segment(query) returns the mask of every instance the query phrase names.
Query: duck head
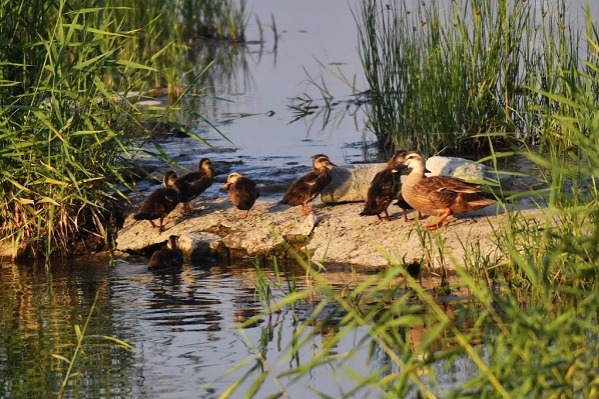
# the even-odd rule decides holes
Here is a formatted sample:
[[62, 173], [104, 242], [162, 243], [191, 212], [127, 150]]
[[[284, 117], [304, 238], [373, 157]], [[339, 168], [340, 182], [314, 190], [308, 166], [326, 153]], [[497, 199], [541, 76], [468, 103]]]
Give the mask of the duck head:
[[226, 183], [224, 183], [221, 187], [222, 190], [228, 190], [230, 186], [236, 182], [239, 178], [243, 177], [243, 175], [239, 172], [233, 172], [228, 175]]
[[178, 250], [178, 243], [177, 245], [178, 236], [176, 235], [170, 235], [167, 243], [167, 247], [172, 250]]
[[214, 171], [212, 163], [208, 158], [202, 158], [198, 166], [198, 171], [203, 173], [211, 177], [214, 173]]
[[404, 166], [418, 173], [424, 174], [429, 171], [426, 168], [426, 164], [423, 157], [419, 153], [415, 151], [410, 151], [405, 157]]
[[329, 169], [329, 170], [338, 165], [333, 164], [326, 155], [322, 154], [318, 154], [313, 156], [313, 169], [318, 170]]
[[403, 150], [399, 150], [394, 154], [388, 162], [388, 166], [392, 168], [394, 168], [401, 164], [403, 164], [405, 160], [405, 158], [408, 153], [407, 151]]
[[163, 178], [163, 186], [166, 188], [172, 188], [175, 186], [175, 182], [177, 179], [177, 174], [173, 171], [171, 170], [166, 172]]

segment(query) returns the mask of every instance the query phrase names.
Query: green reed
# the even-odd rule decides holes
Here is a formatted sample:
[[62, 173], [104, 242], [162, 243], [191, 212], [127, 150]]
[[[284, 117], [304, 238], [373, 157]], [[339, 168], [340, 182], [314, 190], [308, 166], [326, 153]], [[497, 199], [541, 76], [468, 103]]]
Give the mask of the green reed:
[[175, 2], [180, 9], [180, 14], [182, 18], [183, 33], [186, 38], [197, 37], [240, 42], [245, 41], [245, 28], [247, 24], [245, 8], [247, 3], [243, 0], [238, 1], [228, 0], [224, 1], [212, 0], [185, 0]]
[[544, 132], [547, 121], [531, 108], [551, 109], [551, 104], [529, 88], [552, 91], [561, 90], [561, 80], [571, 67], [577, 66], [579, 38], [575, 31], [569, 30], [564, 11], [564, 1], [535, 3], [531, 2], [478, 0], [450, 2], [442, 5], [438, 1], [419, 2], [411, 9], [401, 0], [386, 5], [370, 0], [362, 3], [355, 15], [359, 30], [359, 48], [366, 77], [370, 87], [371, 102], [367, 112], [370, 128], [377, 135], [380, 152], [392, 153], [395, 148], [416, 148], [427, 154], [443, 151], [454, 153], [471, 153], [486, 150], [488, 143], [475, 137], [480, 133], [496, 132], [495, 145], [509, 146], [514, 138], [526, 138], [528, 142], [535, 142]]

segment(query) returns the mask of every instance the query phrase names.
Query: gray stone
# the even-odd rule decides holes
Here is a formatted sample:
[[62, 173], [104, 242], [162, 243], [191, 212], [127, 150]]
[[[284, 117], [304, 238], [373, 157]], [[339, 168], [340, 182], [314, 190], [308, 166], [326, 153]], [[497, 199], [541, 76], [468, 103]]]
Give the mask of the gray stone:
[[333, 168], [332, 173], [333, 181], [321, 192], [321, 200], [327, 204], [334, 204], [365, 201], [370, 184], [376, 174], [380, 171], [385, 168], [386, 164], [381, 163], [375, 164], [366, 164], [344, 165]]
[[436, 175], [458, 177], [473, 182], [480, 183], [502, 179], [503, 175], [499, 174], [489, 167], [480, 163], [461, 158], [451, 157], [434, 156], [427, 159], [426, 166], [430, 172], [426, 175], [432, 176]]
[[[333, 181], [321, 192], [321, 200], [327, 204], [338, 204], [365, 201], [372, 180], [377, 173], [385, 168], [386, 164], [382, 163], [369, 164], [343, 165], [336, 167], [332, 170]], [[462, 158], [434, 156], [427, 159], [426, 166], [429, 171], [428, 176], [439, 175], [457, 177], [476, 183], [495, 184], [498, 180], [505, 184], [509, 176], [498, 173], [488, 166]]]

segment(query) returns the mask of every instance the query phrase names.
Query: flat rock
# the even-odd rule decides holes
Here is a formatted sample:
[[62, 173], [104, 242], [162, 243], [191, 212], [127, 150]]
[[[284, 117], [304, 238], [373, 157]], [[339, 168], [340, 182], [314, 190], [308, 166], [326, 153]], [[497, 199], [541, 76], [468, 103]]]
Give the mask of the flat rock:
[[[481, 210], [449, 219], [447, 225], [433, 232], [419, 231], [417, 224], [431, 223], [431, 219], [427, 220], [404, 222], [400, 208], [391, 204], [389, 208], [393, 221], [381, 221], [375, 216], [361, 217], [362, 203], [354, 203], [329, 206], [317, 200], [311, 205], [316, 212], [307, 216], [302, 213], [301, 208], [267, 202], [258, 201], [247, 219], [241, 219], [243, 212], [236, 209], [223, 198], [202, 198], [193, 202], [194, 207], [201, 205], [205, 209], [188, 217], [181, 213], [182, 204], [165, 219], [166, 232], [159, 234], [145, 221], [135, 221], [130, 214], [117, 239], [117, 250], [133, 253], [143, 253], [150, 247], [166, 242], [169, 235], [179, 235], [179, 243], [186, 256], [191, 258], [221, 256], [236, 258], [261, 256], [266, 257], [293, 258], [295, 252], [326, 268], [337, 267], [357, 268], [364, 270], [376, 270], [396, 263], [426, 260], [431, 264], [444, 264], [449, 270], [457, 264], [465, 264], [468, 254], [475, 250], [484, 256], [493, 256], [499, 252], [494, 237], [494, 229], [500, 228], [507, 218], [500, 207], [491, 206]], [[436, 249], [437, 243], [442, 245], [442, 251]]]

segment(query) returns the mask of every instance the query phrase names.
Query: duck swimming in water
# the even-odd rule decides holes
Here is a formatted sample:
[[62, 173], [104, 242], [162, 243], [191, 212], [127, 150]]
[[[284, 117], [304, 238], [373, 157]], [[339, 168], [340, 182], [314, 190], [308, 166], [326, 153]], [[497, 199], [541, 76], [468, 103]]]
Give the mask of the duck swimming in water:
[[182, 251], [178, 248], [176, 235], [170, 235], [167, 244], [167, 248], [160, 249], [154, 252], [150, 258], [148, 265], [148, 270], [155, 270], [174, 269], [181, 268], [183, 263], [183, 256]]
[[180, 200], [184, 205], [184, 214], [190, 214], [194, 212], [190, 206], [189, 202], [202, 193], [209, 187], [212, 185], [214, 172], [211, 161], [206, 158], [204, 158], [199, 162], [197, 171], [187, 173], [183, 175], [176, 180], [175, 185], [180, 192]]
[[260, 194], [254, 181], [245, 177], [240, 172], [234, 172], [228, 175], [226, 183], [221, 186], [221, 189], [228, 191], [228, 199], [240, 210], [245, 210], [246, 212], [242, 218], [244, 219], [248, 217], [251, 209]]
[[300, 177], [293, 182], [284, 195], [280, 203], [295, 206], [302, 205], [302, 212], [307, 215], [312, 213], [308, 203], [314, 199], [332, 180], [331, 169], [336, 165], [332, 163], [326, 155], [322, 154], [318, 154], [313, 157], [313, 170]]
[[[174, 171], [167, 171], [163, 179], [163, 187], [160, 188], [152, 192], [144, 201], [140, 207], [138, 213], [134, 217], [135, 220], [147, 220], [151, 223], [152, 227], [157, 228], [159, 233], [164, 232], [163, 219], [180, 203], [180, 193], [174, 184], [178, 177]], [[159, 224], [157, 227], [154, 221], [154, 220], [159, 219]]]
[[435, 176], [425, 177], [425, 162], [420, 154], [413, 152], [406, 156], [404, 165], [412, 170], [403, 184], [401, 190], [403, 199], [416, 210], [425, 214], [439, 217], [437, 222], [425, 227], [429, 230], [433, 230], [442, 226], [445, 221], [450, 215], [463, 213], [479, 209], [496, 203], [496, 201], [485, 197], [477, 184], [470, 183], [458, 178], [446, 176]]
[[[391, 159], [387, 163], [386, 167], [375, 175], [368, 190], [367, 196], [361, 216], [376, 215], [381, 220], [391, 220], [387, 208], [395, 198], [396, 200], [401, 187], [401, 172], [406, 168], [403, 164], [407, 151], [397, 151]], [[407, 221], [407, 217], [404, 208], [404, 217]]]

